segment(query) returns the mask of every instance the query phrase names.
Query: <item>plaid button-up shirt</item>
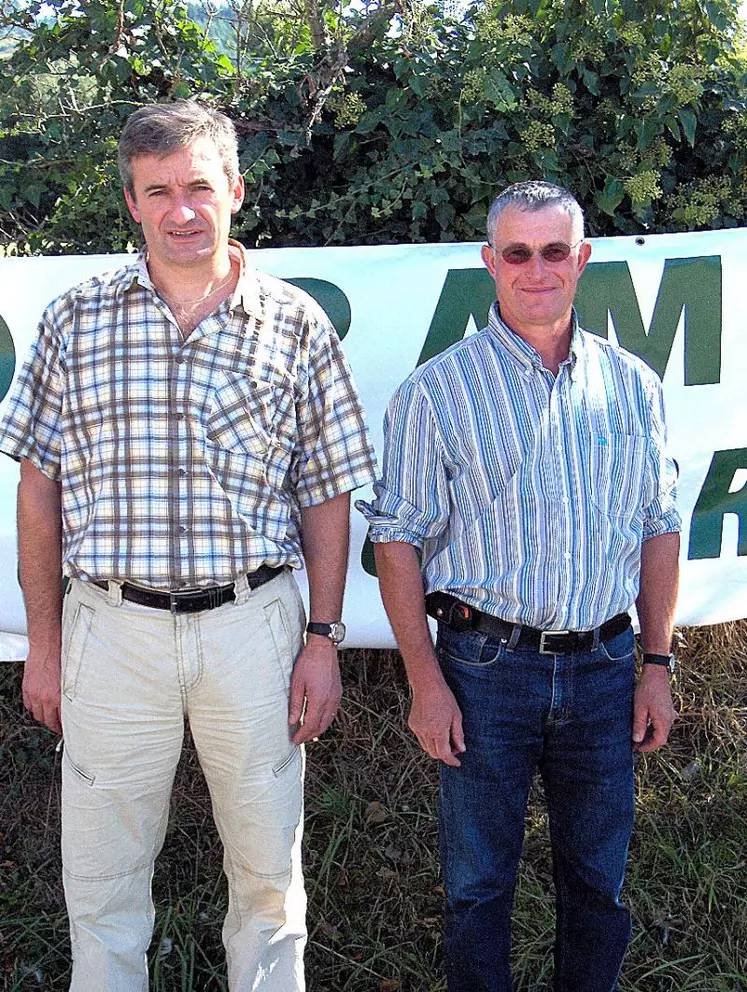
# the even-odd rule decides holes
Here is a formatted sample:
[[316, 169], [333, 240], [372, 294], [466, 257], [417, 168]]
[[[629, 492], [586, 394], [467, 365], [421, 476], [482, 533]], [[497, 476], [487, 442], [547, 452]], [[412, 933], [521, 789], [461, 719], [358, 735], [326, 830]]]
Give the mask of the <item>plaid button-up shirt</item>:
[[376, 471], [361, 405], [337, 336], [321, 308], [303, 292], [277, 279], [243, 268], [234, 296], [202, 321], [185, 341], [166, 304], [155, 294], [143, 256], [130, 265], [79, 285], [53, 302], [43, 315], [37, 340], [21, 373], [0, 428], [0, 450], [17, 459], [26, 458], [50, 478], [61, 482], [64, 570], [69, 576], [127, 580], [158, 588], [175, 589], [226, 583], [262, 564], [301, 566], [300, 510], [370, 482]]

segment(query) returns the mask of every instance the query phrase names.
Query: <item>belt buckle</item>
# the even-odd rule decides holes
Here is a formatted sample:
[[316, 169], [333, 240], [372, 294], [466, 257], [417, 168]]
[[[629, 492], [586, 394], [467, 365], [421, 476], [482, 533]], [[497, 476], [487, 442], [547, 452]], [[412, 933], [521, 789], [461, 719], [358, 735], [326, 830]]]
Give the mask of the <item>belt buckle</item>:
[[569, 629], [562, 630], [541, 631], [540, 635], [540, 640], [538, 652], [543, 655], [548, 655], [557, 654], [558, 652], [550, 650], [547, 650], [545, 646], [547, 637], [561, 636], [569, 634], [571, 632]]

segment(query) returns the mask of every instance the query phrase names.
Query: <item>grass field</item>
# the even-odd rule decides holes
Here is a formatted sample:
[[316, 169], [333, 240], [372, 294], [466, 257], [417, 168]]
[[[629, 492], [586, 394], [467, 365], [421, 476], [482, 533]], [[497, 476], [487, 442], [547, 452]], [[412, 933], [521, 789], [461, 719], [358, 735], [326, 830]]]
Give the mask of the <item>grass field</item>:
[[[407, 688], [395, 653], [353, 651], [343, 654], [346, 695], [340, 716], [330, 732], [309, 748], [305, 856], [309, 898], [308, 992], [444, 992], [440, 934], [443, 897], [436, 854], [436, 766], [422, 755], [406, 728]], [[745, 992], [747, 980], [747, 621], [736, 624], [680, 631], [677, 695], [681, 717], [667, 751], [641, 759], [638, 768], [638, 814], [625, 895], [634, 912], [634, 934], [620, 987], [621, 992]], [[20, 701], [21, 665], [0, 665], [0, 983], [2, 990], [67, 989], [69, 951], [59, 865], [59, 762], [52, 737], [25, 714]], [[167, 992], [226, 989], [220, 933], [226, 898], [219, 844], [211, 820], [208, 798], [191, 743], [185, 750], [176, 780], [170, 825], [154, 881], [158, 912], [151, 957], [152, 989]], [[550, 989], [553, 910], [551, 871], [545, 817], [538, 789], [532, 798], [515, 916], [516, 990]]]

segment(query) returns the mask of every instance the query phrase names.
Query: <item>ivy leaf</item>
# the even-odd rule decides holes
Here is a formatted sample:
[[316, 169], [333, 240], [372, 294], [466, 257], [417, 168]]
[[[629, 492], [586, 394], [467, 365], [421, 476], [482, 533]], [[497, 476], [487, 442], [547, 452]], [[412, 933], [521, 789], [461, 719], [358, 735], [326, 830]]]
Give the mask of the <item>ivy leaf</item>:
[[580, 68], [580, 75], [588, 91], [595, 96], [599, 95], [599, 75], [582, 65]]
[[356, 132], [360, 134], [367, 134], [373, 132], [378, 126], [381, 120], [381, 116], [378, 111], [370, 111], [363, 114], [356, 125]]
[[353, 136], [351, 132], [343, 131], [335, 134], [334, 139], [333, 156], [336, 161], [341, 161], [347, 158], [350, 150], [351, 140]]
[[517, 103], [516, 95], [507, 78], [500, 69], [492, 68], [486, 75], [483, 87], [484, 97], [500, 111], [506, 111], [514, 108]]
[[616, 179], [609, 179], [606, 183], [604, 189], [595, 195], [595, 201], [600, 210], [609, 216], [613, 216], [617, 208], [624, 198], [625, 192], [624, 186], [622, 182]]
[[46, 192], [46, 188], [43, 184], [32, 182], [23, 187], [20, 195], [35, 207], [39, 207], [42, 194]]
[[677, 115], [681, 124], [686, 137], [691, 147], [694, 147], [697, 118], [694, 112], [688, 108], [683, 107], [678, 110]]
[[678, 143], [681, 139], [681, 133], [678, 121], [673, 115], [667, 115], [664, 119], [664, 124]]
[[425, 94], [425, 82], [422, 76], [412, 74], [408, 81], [409, 88], [418, 96], [422, 98]]
[[634, 129], [637, 139], [637, 148], [639, 152], [645, 151], [648, 147], [653, 139], [658, 133], [659, 129], [657, 119], [649, 116], [638, 117], [634, 124]]

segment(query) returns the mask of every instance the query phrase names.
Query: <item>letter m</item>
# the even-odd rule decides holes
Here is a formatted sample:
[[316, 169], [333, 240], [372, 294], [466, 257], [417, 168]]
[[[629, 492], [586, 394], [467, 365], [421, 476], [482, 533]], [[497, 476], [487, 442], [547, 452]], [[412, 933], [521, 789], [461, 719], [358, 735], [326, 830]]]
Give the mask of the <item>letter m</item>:
[[722, 276], [720, 255], [666, 260], [650, 326], [646, 332], [627, 261], [588, 264], [579, 284], [575, 303], [582, 326], [604, 338], [608, 337], [608, 314], [611, 316], [619, 344], [639, 356], [663, 378], [670, 357], [675, 335], [684, 310], [684, 380], [685, 386], [720, 382], [722, 307]]

